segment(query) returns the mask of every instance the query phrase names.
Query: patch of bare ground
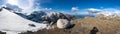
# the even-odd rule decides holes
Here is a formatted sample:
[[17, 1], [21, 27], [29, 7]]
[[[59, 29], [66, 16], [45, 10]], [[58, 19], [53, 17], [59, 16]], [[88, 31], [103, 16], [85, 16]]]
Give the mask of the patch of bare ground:
[[70, 34], [70, 31], [68, 30], [60, 29], [57, 28], [53, 29], [49, 29], [51, 30], [44, 29], [36, 32], [32, 32], [22, 33], [23, 34]]

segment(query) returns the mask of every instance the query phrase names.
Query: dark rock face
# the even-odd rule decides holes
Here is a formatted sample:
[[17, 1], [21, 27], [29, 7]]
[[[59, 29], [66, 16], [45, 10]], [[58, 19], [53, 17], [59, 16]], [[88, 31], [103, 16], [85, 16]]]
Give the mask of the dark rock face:
[[7, 34], [5, 32], [1, 32], [0, 30], [0, 34]]
[[2, 11], [2, 8], [0, 8], [0, 11]]
[[36, 11], [31, 14], [27, 16], [27, 19], [37, 22], [43, 21], [42, 20], [42, 18], [41, 17], [45, 15], [46, 15], [45, 12], [40, 11]]
[[74, 27], [75, 25], [76, 24], [71, 24], [71, 25], [65, 28], [66, 29], [70, 29]]
[[32, 27], [37, 27], [33, 24], [27, 24]]

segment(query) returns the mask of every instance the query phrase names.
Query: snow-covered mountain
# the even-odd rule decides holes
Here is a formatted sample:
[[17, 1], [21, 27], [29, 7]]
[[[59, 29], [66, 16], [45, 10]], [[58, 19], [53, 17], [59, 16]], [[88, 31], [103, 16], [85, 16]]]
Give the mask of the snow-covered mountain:
[[0, 31], [5, 32], [7, 33], [5, 34], [17, 34], [23, 32], [29, 31], [33, 31], [33, 32], [41, 29], [46, 28], [46, 24], [37, 23], [26, 19], [21, 17], [21, 16], [18, 15], [14, 13], [9, 11], [9, 10], [2, 8], [2, 10], [0, 12]]
[[30, 15], [27, 16], [27, 18], [31, 20], [36, 22], [47, 21], [50, 23], [52, 23], [50, 22], [56, 23], [58, 19], [66, 19], [70, 21], [71, 20], [75, 18], [75, 17], [71, 15], [65, 14], [58, 12], [46, 12], [40, 11], [36, 11], [34, 12]]

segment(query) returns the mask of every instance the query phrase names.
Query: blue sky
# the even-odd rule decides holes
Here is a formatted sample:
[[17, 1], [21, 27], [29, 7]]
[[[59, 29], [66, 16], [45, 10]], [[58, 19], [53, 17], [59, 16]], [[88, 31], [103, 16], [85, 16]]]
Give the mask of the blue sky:
[[[35, 1], [39, 3], [41, 8], [52, 8], [52, 10], [61, 10], [65, 11], [69, 10], [67, 11], [71, 10], [72, 7], [77, 7], [77, 9], [81, 9], [92, 8], [99, 8], [97, 9], [102, 8], [120, 8], [120, 0], [37, 0]], [[4, 0], [0, 0], [0, 4], [1, 6]]]
[[[8, 1], [10, 4], [17, 5], [22, 7], [27, 7], [23, 5], [29, 5], [31, 7], [32, 5], [34, 5], [35, 8], [36, 8], [35, 6], [37, 5], [37, 7], [39, 9], [38, 7], [40, 7], [40, 9], [42, 10], [42, 9], [44, 10], [44, 9], [46, 10], [47, 9], [47, 10], [52, 10], [52, 11], [59, 11], [59, 12], [64, 12], [64, 13], [72, 13], [72, 10], [77, 10], [78, 13], [81, 13], [84, 14], [87, 13], [87, 11], [84, 11], [84, 9], [89, 9], [89, 8], [92, 8], [92, 10], [96, 10], [97, 9], [97, 10], [111, 9], [107, 11], [111, 11], [112, 9], [120, 10], [120, 0], [34, 0], [33, 2], [32, 0], [21, 0], [21, 1], [20, 0], [9, 0], [10, 1], [6, 0], [6, 1]], [[5, 2], [5, 0], [0, 0], [0, 5], [2, 5]], [[18, 4], [15, 3], [16, 1], [19, 2]], [[120, 12], [120, 11], [117, 11], [117, 12]], [[28, 4], [27, 2], [29, 2]], [[36, 2], [34, 3], [34, 2]], [[24, 1], [24, 2], [23, 2]], [[33, 3], [33, 4], [32, 3]], [[22, 5], [21, 5], [22, 4]], [[28, 7], [28, 6], [27, 6]], [[34, 9], [34, 8], [33, 8]], [[117, 8], [117, 9], [116, 8]]]
[[0, 0], [0, 5], [4, 4], [3, 3], [3, 0]]
[[91, 8], [99, 8], [97, 9], [102, 8], [120, 8], [120, 0], [41, 0], [40, 2], [40, 6], [43, 8], [52, 8], [54, 10], [65, 10], [63, 11], [67, 10], [65, 11], [70, 10], [71, 10], [72, 7], [78, 7], [78, 9], [82, 9]]

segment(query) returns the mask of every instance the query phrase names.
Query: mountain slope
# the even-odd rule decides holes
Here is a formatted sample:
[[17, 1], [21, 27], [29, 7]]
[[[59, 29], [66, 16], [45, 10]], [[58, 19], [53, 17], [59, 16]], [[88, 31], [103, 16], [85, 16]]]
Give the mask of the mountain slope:
[[85, 18], [74, 20], [74, 23], [77, 25], [72, 29], [80, 30], [79, 33], [85, 34], [89, 34], [90, 32], [93, 28], [94, 27], [96, 27], [99, 31], [98, 30], [97, 34], [120, 34], [120, 24], [119, 26], [120, 22], [120, 19], [116, 19], [112, 18], [108, 19], [100, 18], [91, 17], [87, 17]]
[[1, 12], [0, 13], [0, 31], [5, 32], [8, 34], [17, 34], [23, 32], [29, 31], [33, 31], [33, 32], [38, 30], [41, 29], [45, 28], [46, 26], [46, 24], [42, 24], [33, 22], [23, 18], [19, 16], [18, 15], [11, 12], [3, 8]]

